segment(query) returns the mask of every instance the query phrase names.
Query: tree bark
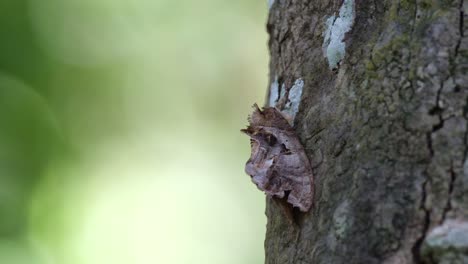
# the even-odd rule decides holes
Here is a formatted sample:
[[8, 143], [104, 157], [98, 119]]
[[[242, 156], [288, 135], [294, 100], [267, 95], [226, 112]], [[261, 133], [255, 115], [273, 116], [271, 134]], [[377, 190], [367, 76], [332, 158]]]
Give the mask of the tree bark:
[[298, 226], [293, 225], [283, 214], [279, 205], [268, 198], [266, 212], [268, 220], [265, 246], [267, 263], [468, 263], [468, 18], [468, 2], [461, 0], [401, 0], [397, 1], [385, 0], [277, 0], [271, 4], [267, 28], [269, 34], [271, 89], [290, 90], [298, 80], [303, 81], [303, 90], [294, 126], [312, 164], [315, 183], [315, 193], [313, 209], [301, 216]]

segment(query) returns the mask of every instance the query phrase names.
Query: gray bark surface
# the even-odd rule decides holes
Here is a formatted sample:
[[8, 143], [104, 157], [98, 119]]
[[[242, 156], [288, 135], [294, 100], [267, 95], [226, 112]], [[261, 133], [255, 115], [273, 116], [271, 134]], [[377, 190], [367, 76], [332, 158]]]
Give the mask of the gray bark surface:
[[301, 215], [299, 225], [295, 226], [284, 216], [279, 205], [268, 199], [266, 213], [268, 219], [265, 246], [267, 263], [463, 263], [468, 263], [468, 160], [468, 3], [464, 1], [420, 0], [381, 1], [355, 0], [355, 16], [352, 29], [345, 35], [346, 53], [337, 69], [330, 69], [322, 47], [327, 18], [338, 14], [343, 0], [276, 0], [271, 7], [267, 27], [270, 38], [270, 83], [276, 80], [288, 90], [299, 77], [304, 81], [302, 97], [294, 126], [312, 163], [315, 180], [315, 195], [313, 208], [308, 213]]

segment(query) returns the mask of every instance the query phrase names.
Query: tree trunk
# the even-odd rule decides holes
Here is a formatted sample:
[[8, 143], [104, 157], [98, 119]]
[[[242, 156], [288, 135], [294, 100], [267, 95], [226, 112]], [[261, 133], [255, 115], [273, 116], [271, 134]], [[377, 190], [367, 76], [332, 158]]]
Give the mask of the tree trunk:
[[302, 215], [298, 225], [291, 224], [282, 212], [282, 207], [267, 198], [266, 263], [468, 263], [468, 20], [468, 3], [464, 1], [436, 0], [395, 1], [387, 0], [277, 0], [271, 4], [267, 29], [270, 36], [270, 104], [299, 84], [302, 91], [299, 108], [294, 121], [294, 127], [312, 163], [315, 185], [315, 195], [312, 210]]

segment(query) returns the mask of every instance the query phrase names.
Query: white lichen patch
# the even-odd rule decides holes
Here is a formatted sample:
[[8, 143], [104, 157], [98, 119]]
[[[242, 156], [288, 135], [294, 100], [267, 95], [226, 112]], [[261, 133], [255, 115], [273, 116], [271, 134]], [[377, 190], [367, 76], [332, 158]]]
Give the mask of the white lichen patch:
[[289, 90], [287, 99], [285, 98], [286, 94], [286, 88], [284, 82], [280, 87], [278, 80], [277, 75], [272, 83], [271, 82], [268, 100], [268, 105], [271, 107], [277, 107], [278, 109], [282, 109], [281, 111], [291, 124], [293, 122], [296, 114], [297, 114], [301, 100], [304, 82], [301, 78], [297, 79], [293, 85]]
[[289, 91], [288, 100], [283, 111], [284, 112], [285, 112], [294, 120], [295, 116], [299, 109], [299, 106], [301, 101], [302, 93], [304, 85], [304, 81], [301, 79], [297, 79], [294, 84]]
[[270, 86], [269, 97], [268, 105], [271, 107], [274, 107], [279, 98], [279, 88], [278, 79], [276, 76], [275, 79], [271, 84]]
[[442, 250], [449, 250], [447, 249], [455, 250], [459, 250], [463, 252], [468, 251], [468, 222], [464, 222], [453, 220], [447, 220], [444, 224], [433, 229], [428, 235], [425, 240], [425, 247]]
[[345, 202], [341, 203], [335, 211], [333, 215], [333, 224], [334, 234], [336, 238], [340, 238], [343, 237], [349, 226], [351, 226], [353, 222], [353, 220], [350, 214], [350, 205], [348, 201], [343, 201]]
[[278, 101], [285, 96], [286, 91], [285, 86], [284, 84], [281, 85], [281, 89], [278, 82], [278, 77], [276, 76], [274, 80], [271, 84], [270, 86], [270, 90], [268, 104], [271, 107], [275, 107]]
[[274, 4], [275, 0], [268, 0], [268, 7], [270, 10], [273, 4]]
[[355, 15], [355, 5], [354, 0], [344, 0], [343, 4], [340, 9], [338, 18], [334, 15], [328, 18], [325, 23], [327, 28], [323, 34], [324, 38], [323, 47], [324, 55], [328, 60], [329, 65], [330, 69], [334, 69], [338, 67], [338, 63], [344, 58], [345, 54], [345, 46], [344, 39], [345, 35], [352, 27], [354, 23]]
[[447, 220], [441, 225], [436, 227], [428, 233], [425, 239], [421, 250], [422, 256], [428, 259], [430, 258], [435, 263], [468, 263], [468, 222], [460, 220]]

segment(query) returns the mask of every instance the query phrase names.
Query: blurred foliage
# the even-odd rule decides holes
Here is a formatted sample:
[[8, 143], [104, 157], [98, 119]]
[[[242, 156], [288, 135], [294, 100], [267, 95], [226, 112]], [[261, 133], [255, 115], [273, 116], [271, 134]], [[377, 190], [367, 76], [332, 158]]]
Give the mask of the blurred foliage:
[[267, 36], [264, 28], [267, 12], [265, 1], [232, 1], [204, 0], [198, 1], [140, 0], [1, 0], [0, 8], [0, 263], [19, 264], [28, 263], [98, 264], [115, 263], [136, 264], [153, 263], [262, 263], [264, 226], [263, 211], [263, 195], [255, 189], [243, 171], [243, 165], [249, 154], [248, 140], [239, 133], [254, 102], [262, 103], [267, 82]]

